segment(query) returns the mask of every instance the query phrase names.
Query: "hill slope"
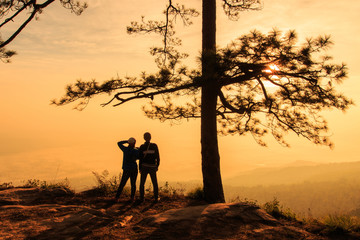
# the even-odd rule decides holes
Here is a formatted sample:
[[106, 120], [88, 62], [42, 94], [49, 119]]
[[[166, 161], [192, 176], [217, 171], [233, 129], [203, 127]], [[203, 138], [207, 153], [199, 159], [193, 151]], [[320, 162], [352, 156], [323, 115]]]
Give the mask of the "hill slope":
[[336, 181], [344, 179], [349, 179], [355, 181], [360, 182], [360, 162], [348, 162], [346, 163], [334, 163], [314, 165], [312, 164], [301, 166], [297, 165], [280, 168], [261, 168], [251, 171], [242, 173], [235, 177], [224, 180], [224, 184], [234, 186], [255, 186], [259, 185], [266, 186], [274, 185], [293, 184], [302, 183], [306, 181], [309, 182], [321, 182]]
[[[327, 237], [318, 235], [319, 229], [312, 232], [307, 231], [308, 227], [300, 222], [275, 219], [257, 206], [244, 203], [220, 204], [213, 204], [209, 205], [180, 196], [173, 198], [163, 197], [160, 202], [155, 204], [150, 201], [146, 201], [141, 204], [123, 201], [114, 205], [109, 198], [89, 196], [84, 193], [74, 194], [63, 189], [42, 190], [35, 188], [14, 188], [0, 191], [0, 239], [7, 239], [152, 239], [283, 239], [331, 239]], [[346, 235], [346, 239], [358, 239], [359, 236]]]

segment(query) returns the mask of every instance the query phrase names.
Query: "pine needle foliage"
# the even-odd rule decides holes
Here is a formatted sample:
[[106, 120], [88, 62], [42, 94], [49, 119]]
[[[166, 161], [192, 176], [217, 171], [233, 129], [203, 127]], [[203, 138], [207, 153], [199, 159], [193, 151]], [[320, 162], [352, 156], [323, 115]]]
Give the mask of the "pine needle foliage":
[[[219, 133], [224, 135], [235, 134], [244, 135], [250, 132], [258, 144], [266, 146], [263, 137], [269, 133], [282, 145], [289, 146], [284, 137], [287, 133], [292, 132], [307, 139], [313, 143], [333, 147], [332, 143], [327, 135], [328, 125], [320, 113], [324, 110], [336, 109], [346, 111], [353, 104], [352, 100], [337, 91], [335, 86], [347, 78], [347, 68], [345, 63], [337, 64], [332, 62], [332, 57], [325, 54], [332, 44], [330, 36], [321, 36], [298, 43], [296, 31], [290, 31], [283, 33], [275, 29], [266, 34], [255, 30], [236, 39], [224, 48], [218, 49], [216, 57], [216, 74], [218, 98], [217, 111], [217, 118], [219, 125]], [[61, 98], [52, 102], [56, 105], [63, 105], [78, 101], [77, 108], [85, 107], [91, 98], [100, 94], [108, 94], [112, 95], [111, 99], [102, 106], [110, 104], [117, 106], [136, 99], [146, 99], [149, 103], [143, 107], [145, 114], [150, 118], [162, 121], [178, 121], [184, 119], [201, 118], [200, 90], [206, 82], [202, 78], [199, 69], [189, 69], [181, 65], [179, 56], [174, 63], [160, 68], [158, 72], [153, 74], [142, 73], [139, 77], [116, 78], [100, 83], [94, 80], [88, 81], [79, 80], [75, 83], [67, 86], [65, 95]]]

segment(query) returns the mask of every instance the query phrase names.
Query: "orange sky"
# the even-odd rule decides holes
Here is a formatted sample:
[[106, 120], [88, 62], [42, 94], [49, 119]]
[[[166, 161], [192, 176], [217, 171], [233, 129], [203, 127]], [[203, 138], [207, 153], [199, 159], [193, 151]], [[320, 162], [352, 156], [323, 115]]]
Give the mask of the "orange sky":
[[[136, 76], [142, 71], [150, 72], [156, 69], [152, 58], [148, 53], [150, 46], [162, 44], [157, 36], [130, 36], [126, 34], [126, 26], [133, 20], [139, 20], [142, 14], [149, 19], [158, 18], [167, 1], [152, 0], [123, 3], [107, 0], [88, 0], [89, 7], [79, 18], [56, 3], [44, 11], [39, 21], [34, 21], [8, 48], [18, 52], [10, 64], [0, 64], [0, 107], [1, 111], [0, 126], [0, 182], [16, 181], [32, 178], [54, 181], [68, 177], [78, 187], [86, 187], [91, 181], [91, 171], [100, 171], [107, 169], [113, 173], [121, 171], [122, 152], [116, 147], [116, 142], [134, 136], [141, 144], [143, 131], [151, 131], [154, 142], [158, 143], [162, 159], [159, 175], [160, 180], [188, 180], [201, 178], [200, 145], [200, 121], [181, 122], [178, 126], [147, 119], [140, 110], [144, 102], [139, 101], [120, 107], [100, 107], [100, 103], [107, 101], [107, 96], [97, 98], [82, 112], [71, 110], [73, 106], [57, 107], [49, 105], [51, 99], [60, 97], [64, 92], [64, 86], [80, 78], [85, 80], [96, 79], [100, 81], [116, 76]], [[359, 18], [360, 2], [356, 0], [346, 1], [264, 0], [264, 10], [243, 12], [237, 22], [227, 20], [218, 6], [218, 46], [224, 46], [236, 37], [255, 29], [267, 32], [275, 27], [281, 30], [295, 29], [301, 39], [330, 33], [335, 44], [330, 51], [336, 62], [346, 62], [349, 68], [349, 78], [338, 88], [358, 104], [360, 99], [358, 93], [360, 72], [359, 68], [360, 34]], [[250, 136], [219, 137], [222, 177], [229, 178], [242, 171], [264, 166], [285, 165], [298, 160], [320, 162], [358, 161], [360, 156], [359, 143], [360, 129], [357, 124], [360, 116], [359, 106], [354, 106], [345, 114], [335, 111], [326, 114], [330, 128], [330, 134], [335, 144], [334, 150], [314, 145], [293, 135], [288, 137], [291, 148], [282, 147], [269, 137], [268, 148], [259, 147]], [[200, 20], [199, 16], [191, 27], [184, 28], [179, 24], [178, 33], [183, 40], [183, 49], [191, 54], [186, 62], [196, 68], [201, 43]], [[200, 9], [200, 1], [182, 1], [185, 5]], [[77, 182], [81, 177], [87, 181]]]

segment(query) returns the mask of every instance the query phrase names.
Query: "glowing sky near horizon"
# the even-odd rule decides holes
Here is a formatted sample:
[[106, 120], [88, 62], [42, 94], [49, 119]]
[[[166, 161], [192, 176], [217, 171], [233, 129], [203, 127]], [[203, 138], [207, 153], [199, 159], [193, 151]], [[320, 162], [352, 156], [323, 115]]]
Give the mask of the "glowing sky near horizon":
[[[75, 106], [56, 107], [49, 104], [51, 99], [62, 97], [65, 85], [78, 79], [102, 81], [113, 77], [137, 76], [143, 71], [157, 71], [153, 59], [148, 53], [151, 46], [161, 45], [161, 38], [153, 35], [126, 35], [126, 27], [132, 20], [139, 20], [143, 14], [148, 19], [159, 19], [167, 1], [134, 1], [88, 0], [89, 8], [80, 16], [75, 16], [55, 2], [40, 15], [40, 20], [32, 22], [7, 48], [18, 51], [11, 64], [0, 64], [0, 107], [1, 111], [0, 126], [0, 183], [32, 178], [54, 180], [68, 177], [73, 180], [91, 176], [91, 171], [101, 171], [105, 169], [115, 173], [121, 171], [121, 153], [115, 142], [135, 136], [138, 144], [142, 143], [142, 135], [146, 130], [152, 133], [153, 139], [159, 146], [162, 159], [159, 174], [160, 180], [188, 180], [201, 178], [200, 143], [200, 121], [191, 121], [173, 125], [146, 118], [141, 111], [142, 101], [135, 102], [116, 108], [110, 106], [103, 108], [99, 105], [107, 100], [109, 96], [96, 97], [83, 112], [71, 109]], [[360, 27], [359, 23], [360, 2], [356, 0], [344, 1], [275, 0], [271, 1], [264, 0], [264, 9], [260, 11], [248, 11], [241, 13], [239, 21], [229, 21], [218, 5], [217, 42], [221, 48], [237, 37], [254, 29], [267, 33], [275, 28], [283, 31], [294, 29], [298, 32], [300, 42], [309, 37], [330, 34], [335, 45], [328, 51], [337, 63], [346, 62], [349, 69], [349, 78], [338, 88], [357, 103], [359, 102], [360, 53]], [[233, 136], [219, 137], [222, 176], [227, 179], [242, 171], [262, 166], [274, 166], [285, 165], [298, 160], [323, 163], [358, 161], [360, 154], [359, 142], [360, 130], [358, 123], [360, 116], [359, 106], [355, 105], [344, 114], [338, 111], [324, 113], [329, 123], [331, 139], [335, 144], [334, 151], [326, 147], [315, 146], [305, 140], [290, 134], [287, 139], [292, 148], [283, 148], [271, 138], [267, 140], [269, 147], [265, 148], [258, 146], [251, 136]], [[179, 24], [177, 33], [183, 42], [182, 49], [191, 54], [186, 63], [195, 68], [199, 65], [197, 60], [201, 44], [201, 17], [197, 17], [192, 26], [185, 28]], [[201, 9], [201, 1], [180, 1], [189, 7]]]

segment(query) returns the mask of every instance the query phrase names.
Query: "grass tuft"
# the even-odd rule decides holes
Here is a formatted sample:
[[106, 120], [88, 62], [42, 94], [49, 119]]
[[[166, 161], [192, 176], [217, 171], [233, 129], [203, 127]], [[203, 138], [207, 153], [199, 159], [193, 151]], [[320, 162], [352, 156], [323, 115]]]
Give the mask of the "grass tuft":
[[159, 196], [162, 198], [172, 198], [180, 196], [183, 196], [185, 190], [182, 188], [176, 188], [172, 186], [167, 182], [165, 182], [164, 186], [159, 187]]
[[256, 200], [254, 200], [246, 198], [241, 198], [238, 196], [229, 200], [230, 203], [237, 203], [239, 202], [244, 203], [249, 205], [258, 206], [259, 206], [258, 201]]
[[0, 183], [0, 190], [4, 190], [12, 188], [14, 188], [13, 184], [11, 183], [13, 182], [3, 182], [5, 183]]
[[64, 180], [57, 182], [53, 182], [41, 181], [37, 179], [31, 179], [27, 180], [24, 184], [19, 186], [19, 187], [26, 188], [33, 188], [33, 187], [42, 189], [49, 190], [61, 188], [73, 191], [71, 189], [69, 180], [66, 177]]
[[[96, 182], [96, 186], [87, 192], [92, 192], [92, 194], [100, 196], [114, 196], [117, 190], [120, 183], [121, 175], [122, 177], [121, 173], [117, 176], [109, 176], [109, 170], [105, 170], [101, 173], [99, 173], [94, 171], [92, 172], [95, 178]], [[125, 187], [122, 194], [126, 194], [125, 195], [129, 194], [129, 189]]]
[[346, 215], [338, 215], [334, 214], [336, 215], [329, 215], [324, 218], [323, 218], [322, 222], [330, 233], [347, 233], [356, 231], [360, 231], [360, 219], [357, 217]]
[[282, 205], [280, 205], [280, 201], [276, 198], [275, 198], [271, 201], [267, 202], [262, 206], [261, 207], [268, 213], [274, 217], [278, 219], [297, 220], [296, 215], [292, 210], [288, 208], [284, 208], [284, 206]]

